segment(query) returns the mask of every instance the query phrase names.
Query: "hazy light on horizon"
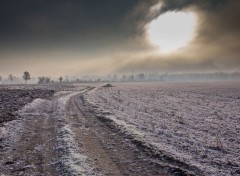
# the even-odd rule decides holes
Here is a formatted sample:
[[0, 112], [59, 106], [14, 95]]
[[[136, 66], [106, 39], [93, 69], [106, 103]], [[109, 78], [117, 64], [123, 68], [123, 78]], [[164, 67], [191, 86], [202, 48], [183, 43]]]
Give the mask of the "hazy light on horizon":
[[185, 46], [194, 38], [194, 34], [196, 25], [196, 18], [194, 14], [193, 13], [179, 12], [169, 12], [159, 16], [158, 18], [150, 22], [150, 23], [147, 28], [147, 33], [150, 43], [159, 48], [161, 52], [165, 53], [169, 53]]
[[44, 76], [77, 75], [94, 74], [98, 75], [107, 74], [136, 72], [203, 72], [226, 71], [240, 71], [240, 23], [238, 23], [240, 14], [240, 0], [220, 0], [216, 1], [184, 0], [180, 1], [172, 0], [123, 0], [119, 1], [107, 0], [95, 1], [83, 0], [79, 1], [73, 0], [54, 0], [40, 1], [24, 0], [24, 2], [17, 0], [0, 0], [0, 76], [6, 77], [10, 74], [20, 77], [24, 71], [29, 71], [32, 76]]

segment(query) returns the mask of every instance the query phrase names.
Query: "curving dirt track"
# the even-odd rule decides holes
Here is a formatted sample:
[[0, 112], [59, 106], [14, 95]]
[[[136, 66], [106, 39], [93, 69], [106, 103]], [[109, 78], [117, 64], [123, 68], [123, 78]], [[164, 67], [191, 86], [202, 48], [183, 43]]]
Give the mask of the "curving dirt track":
[[56, 175], [114, 175], [118, 176], [125, 175], [133, 176], [138, 175], [150, 176], [159, 175], [184, 175], [184, 174], [168, 167], [164, 167], [158, 164], [154, 158], [150, 156], [149, 152], [141, 148], [138, 144], [133, 142], [130, 137], [120, 132], [112, 126], [105, 122], [98, 119], [85, 105], [84, 100], [82, 95], [92, 89], [89, 87], [78, 92], [70, 92], [56, 96], [50, 100], [37, 99], [31, 104], [20, 111], [21, 119], [11, 123], [3, 128], [7, 131], [11, 131], [11, 133], [6, 133], [5, 137], [2, 138], [0, 152], [0, 175], [45, 175], [53, 176]]

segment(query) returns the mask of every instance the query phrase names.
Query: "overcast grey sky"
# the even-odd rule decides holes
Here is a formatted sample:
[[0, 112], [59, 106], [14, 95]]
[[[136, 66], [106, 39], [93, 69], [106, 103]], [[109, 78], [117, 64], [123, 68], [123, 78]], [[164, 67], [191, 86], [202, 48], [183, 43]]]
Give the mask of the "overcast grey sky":
[[[240, 1], [236, 0], [147, 0], [44, 0], [0, 0], [0, 75], [5, 76], [9, 74], [20, 75], [27, 69], [33, 76], [48, 75], [56, 76], [62, 75], [97, 74], [137, 71], [182, 72], [227, 71], [240, 71], [240, 25], [239, 21], [240, 13]], [[179, 50], [168, 52], [167, 54], [157, 49], [149, 39], [149, 27], [155, 19], [155, 21], [165, 14], [186, 12], [189, 14], [193, 14], [196, 18], [194, 30], [190, 30], [186, 24], [185, 31], [193, 31], [192, 37], [188, 44]], [[177, 26], [185, 26], [184, 21], [178, 20], [177, 15], [176, 18], [171, 18], [169, 22], [173, 23]], [[170, 25], [164, 29], [176, 32], [174, 36], [184, 35], [178, 30], [173, 30]], [[166, 45], [166, 39], [159, 38], [159, 41]], [[159, 37], [162, 35], [163, 27], [159, 31]], [[168, 25], [168, 21], [162, 24]], [[181, 36], [179, 40], [185, 36]]]

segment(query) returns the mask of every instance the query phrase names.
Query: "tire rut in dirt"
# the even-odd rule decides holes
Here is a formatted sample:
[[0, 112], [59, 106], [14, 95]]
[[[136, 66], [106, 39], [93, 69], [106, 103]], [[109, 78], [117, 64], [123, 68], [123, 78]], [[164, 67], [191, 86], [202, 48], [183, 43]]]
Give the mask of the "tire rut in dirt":
[[152, 176], [156, 175], [161, 176], [170, 175], [167, 169], [159, 165], [153, 160], [143, 151], [139, 150], [137, 146], [126, 136], [120, 134], [117, 129], [111, 128], [104, 123], [99, 121], [94, 114], [90, 113], [88, 108], [84, 104], [83, 97], [79, 95], [72, 98], [71, 101], [71, 107], [78, 113], [75, 116], [75, 124], [81, 124], [81, 128], [76, 128], [77, 132], [82, 143], [81, 145], [85, 152], [85, 155], [95, 162], [99, 169], [106, 175], [127, 175], [131, 176], [138, 175]]
[[[110, 156], [107, 152], [103, 147], [100, 140], [97, 137], [93, 131], [94, 130], [92, 125], [88, 122], [88, 120], [81, 112], [76, 101], [75, 97], [72, 97], [67, 106], [67, 108], [66, 112], [68, 112], [68, 124], [70, 124], [72, 129], [73, 130], [75, 135], [75, 139], [78, 143], [79, 147], [84, 154], [84, 155], [88, 157], [89, 161], [94, 167], [95, 173], [99, 174], [110, 175], [122, 175], [120, 171], [116, 165], [112, 160]], [[101, 158], [100, 160], [98, 159]]]

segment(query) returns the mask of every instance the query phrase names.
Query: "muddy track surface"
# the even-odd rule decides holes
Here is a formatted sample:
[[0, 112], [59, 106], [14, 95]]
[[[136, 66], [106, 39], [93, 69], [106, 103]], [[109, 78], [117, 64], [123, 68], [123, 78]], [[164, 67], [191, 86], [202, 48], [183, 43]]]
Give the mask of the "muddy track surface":
[[38, 175], [47, 175], [51, 176], [58, 175], [117, 175], [115, 176], [127, 175], [131, 176], [140, 175], [148, 176], [152, 175], [184, 175], [179, 172], [160, 165], [145, 151], [130, 139], [128, 136], [121, 133], [116, 129], [99, 120], [85, 105], [84, 100], [82, 95], [93, 88], [87, 88], [81, 91], [68, 93], [56, 96], [51, 100], [46, 100], [38, 99], [20, 112], [22, 119], [12, 123], [7, 126], [5, 131], [10, 130], [11, 134], [6, 135], [4, 139], [0, 141], [1, 145], [0, 152], [0, 175], [29, 175], [33, 176]]

